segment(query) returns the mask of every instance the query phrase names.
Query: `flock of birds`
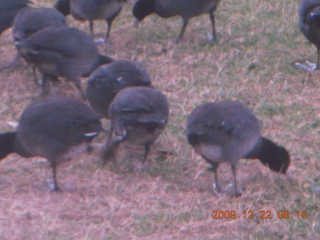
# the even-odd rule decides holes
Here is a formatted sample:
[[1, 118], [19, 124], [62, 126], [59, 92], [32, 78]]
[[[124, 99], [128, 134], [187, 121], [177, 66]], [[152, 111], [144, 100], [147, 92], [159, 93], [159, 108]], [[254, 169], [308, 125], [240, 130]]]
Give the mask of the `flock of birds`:
[[[90, 106], [83, 102], [69, 97], [47, 97], [31, 104], [23, 111], [16, 131], [0, 134], [0, 160], [13, 152], [25, 157], [41, 156], [50, 162], [53, 172], [53, 190], [60, 190], [56, 175], [56, 167], [61, 162], [85, 151], [90, 151], [90, 141], [103, 131], [101, 121], [103, 117], [111, 121], [111, 126], [102, 155], [103, 162], [106, 163], [113, 158], [120, 143], [125, 141], [144, 146], [143, 169], [148, 167], [147, 157], [150, 147], [165, 128], [169, 118], [169, 106], [166, 96], [152, 86], [149, 74], [139, 62], [119, 60], [100, 54], [93, 39], [94, 33], [94, 22], [97, 18], [106, 20], [108, 27], [105, 38], [109, 37], [113, 20], [118, 16], [125, 0], [58, 0], [54, 8], [32, 7], [28, 0], [0, 0], [0, 33], [11, 27], [17, 53], [14, 61], [1, 69], [16, 66], [22, 58], [42, 75], [41, 83], [43, 96], [49, 95], [50, 82], [58, 81], [60, 77], [73, 82], [84, 99], [88, 99]], [[187, 120], [186, 131], [188, 141], [197, 153], [211, 165], [210, 170], [214, 171], [216, 190], [221, 191], [218, 179], [218, 165], [223, 162], [231, 163], [234, 180], [235, 196], [241, 196], [241, 190], [237, 187], [236, 172], [236, 164], [240, 158], [258, 159], [273, 171], [285, 174], [290, 164], [290, 157], [287, 150], [261, 135], [258, 120], [249, 108], [239, 101], [210, 102], [200, 105], [192, 111]], [[208, 12], [212, 26], [212, 40], [216, 39], [214, 12], [221, 0], [137, 0], [132, 11], [137, 23], [153, 12], [164, 18], [179, 15], [184, 21], [176, 42], [181, 41], [189, 19]], [[318, 48], [318, 62], [312, 70], [319, 69], [320, 55], [320, 0], [301, 0], [299, 11], [301, 32]], [[89, 22], [91, 36], [81, 30], [67, 26], [65, 18], [69, 13], [77, 20]], [[82, 77], [88, 77], [87, 88], [83, 91], [80, 81]]]

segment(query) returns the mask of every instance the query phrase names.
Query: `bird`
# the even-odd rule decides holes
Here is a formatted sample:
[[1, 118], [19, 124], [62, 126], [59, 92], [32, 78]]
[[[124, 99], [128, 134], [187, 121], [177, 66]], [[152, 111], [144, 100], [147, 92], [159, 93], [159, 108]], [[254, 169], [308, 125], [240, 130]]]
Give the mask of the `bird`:
[[28, 0], [0, 0], [0, 36], [1, 34], [1, 33], [12, 26], [14, 19], [17, 13], [23, 8], [27, 6], [30, 1]]
[[182, 39], [187, 25], [190, 19], [194, 17], [198, 16], [202, 14], [208, 13], [212, 26], [212, 40], [216, 40], [215, 22], [214, 13], [218, 5], [221, 0], [187, 0], [189, 1], [181, 0], [137, 0], [133, 8], [133, 15], [136, 19], [136, 26], [140, 22], [147, 16], [154, 13], [163, 18], [169, 18], [177, 15], [182, 17], [183, 23], [180, 33], [175, 41], [178, 42]]
[[146, 161], [150, 148], [167, 125], [169, 113], [169, 105], [166, 96], [159, 90], [149, 87], [136, 86], [134, 87], [129, 87], [125, 88], [118, 93], [112, 102], [109, 108], [109, 113], [111, 124], [109, 134], [102, 157], [103, 157], [104, 164], [114, 158], [115, 153], [120, 143], [125, 141], [137, 145], [144, 145], [144, 154], [141, 169], [146, 169], [150, 166]]
[[58, 11], [52, 8], [44, 7], [26, 7], [20, 11], [16, 16], [13, 23], [13, 37], [15, 41], [19, 41], [23, 40], [33, 34], [47, 27], [53, 26], [54, 27], [62, 27], [67, 26], [66, 20], [64, 15]]
[[278, 145], [267, 138], [261, 136], [259, 123], [256, 117], [250, 109], [243, 103], [237, 100], [227, 100], [225, 101], [204, 103], [193, 110], [187, 119], [186, 130], [188, 143], [192, 146], [196, 153], [202, 156], [211, 166], [209, 170], [213, 171], [215, 175], [215, 182], [217, 190], [221, 191], [218, 179], [218, 174], [217, 170], [220, 163], [226, 162], [231, 164], [234, 180], [234, 193], [236, 197], [241, 196], [241, 191], [237, 188], [236, 169], [236, 164], [240, 158], [255, 159], [259, 159], [263, 165], [267, 166], [272, 170], [279, 173], [286, 174], [290, 163], [290, 156], [287, 150], [283, 147]]
[[317, 61], [315, 65], [313, 64], [307, 63], [307, 65], [297, 64], [295, 65], [302, 68], [310, 72], [312, 71], [319, 70], [320, 66], [320, 0], [301, 0], [299, 7], [298, 14], [299, 12], [299, 24], [300, 30], [307, 39], [316, 46], [317, 50]]
[[105, 42], [109, 38], [112, 24], [113, 20], [118, 16], [122, 8], [123, 3], [127, 0], [58, 0], [55, 5], [56, 9], [62, 13], [67, 16], [71, 13], [74, 18], [81, 21], [89, 21], [89, 26], [92, 37], [95, 35], [93, 30], [94, 26], [94, 20], [105, 19], [108, 25], [107, 32], [105, 36]]
[[37, 67], [42, 74], [42, 95], [47, 95], [49, 92], [49, 81], [57, 81], [59, 77], [65, 77], [66, 80], [73, 81], [85, 100], [86, 97], [82, 89], [81, 84], [80, 77], [85, 77], [89, 76], [91, 72], [101, 65], [112, 62], [114, 60], [108, 56], [100, 55], [96, 46], [92, 38], [84, 32], [78, 29], [70, 27], [48, 27], [15, 44], [20, 54], [26, 59]]
[[114, 98], [118, 92], [120, 92], [123, 88], [131, 86], [151, 86], [151, 80], [150, 76], [143, 66], [138, 62], [134, 61], [122, 60], [118, 60], [108, 64], [101, 66], [92, 73], [89, 78], [86, 90], [86, 95], [92, 107], [97, 113], [102, 114], [105, 118], [109, 118], [108, 114], [108, 110], [109, 106]]
[[16, 131], [12, 132], [8, 132], [0, 134], [0, 159], [4, 159], [8, 154], [15, 153], [27, 158], [36, 156], [46, 158], [50, 163], [53, 173], [53, 191], [57, 191], [61, 190], [57, 182], [56, 169], [59, 163], [85, 151], [89, 149], [89, 144], [103, 129], [100, 121], [101, 117], [94, 112], [90, 107], [82, 102], [72, 98], [64, 97], [56, 97], [52, 98], [46, 98], [32, 103], [26, 107], [22, 114]]
[[[52, 8], [42, 7], [25, 7], [19, 11], [14, 20], [13, 25], [12, 33], [15, 43], [19, 42], [27, 38], [38, 31], [51, 26], [60, 27], [67, 26], [65, 16], [58, 11]], [[17, 66], [20, 62], [21, 56], [18, 51], [16, 56], [12, 62], [7, 65], [3, 66], [1, 69], [13, 68]]]

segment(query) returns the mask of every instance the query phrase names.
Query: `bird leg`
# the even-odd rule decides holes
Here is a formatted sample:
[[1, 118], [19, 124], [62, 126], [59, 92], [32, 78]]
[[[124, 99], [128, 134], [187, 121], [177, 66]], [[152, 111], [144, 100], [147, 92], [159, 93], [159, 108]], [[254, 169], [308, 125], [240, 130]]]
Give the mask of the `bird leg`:
[[107, 32], [105, 38], [105, 42], [107, 42], [108, 37], [109, 39], [112, 24], [113, 20], [118, 16], [121, 10], [121, 7], [119, 10], [114, 13], [114, 14], [107, 18], [106, 17], [107, 26], [108, 24], [107, 28]]
[[75, 85], [80, 92], [83, 99], [86, 100], [87, 99], [85, 94], [82, 89], [80, 79], [78, 78], [74, 80]]
[[180, 33], [177, 39], [176, 38], [176, 43], [178, 43], [182, 38], [184, 34], [186, 27], [188, 23], [189, 19], [187, 19], [183, 18], [183, 25], [181, 29]]
[[127, 132], [125, 132], [123, 136], [122, 135], [120, 139], [116, 139], [114, 140], [112, 136], [114, 131], [114, 130], [113, 126], [111, 126], [108, 138], [105, 146], [105, 150], [103, 152], [102, 157], [103, 161], [103, 165], [105, 165], [108, 161], [113, 160], [114, 162], [115, 158], [115, 153], [119, 145], [122, 141], [124, 141], [127, 136]]
[[53, 172], [53, 189], [52, 187], [51, 191], [62, 191], [58, 185], [56, 177], [56, 172], [57, 164], [53, 161], [51, 161], [51, 165]]
[[318, 46], [317, 48], [317, 63], [315, 69], [315, 70], [319, 70], [320, 64], [320, 49]]
[[232, 163], [231, 166], [233, 174], [234, 180], [234, 186], [235, 192], [235, 196], [238, 197], [242, 195], [242, 192], [238, 189], [237, 185], [236, 174], [236, 163]]
[[44, 96], [48, 95], [50, 87], [50, 84], [48, 80], [48, 76], [45, 74], [42, 75], [42, 81], [41, 79], [42, 85], [42, 96]]
[[214, 41], [218, 40], [217, 39], [216, 37], [215, 24], [215, 18], [212, 10], [209, 14], [209, 16], [212, 26], [212, 38], [209, 40]]
[[308, 61], [307, 60], [305, 64], [299, 62], [295, 62], [294, 65], [295, 67], [307, 72], [311, 73], [315, 71], [320, 69], [320, 49], [318, 46], [317, 48], [317, 62], [316, 64], [312, 63], [311, 63]]
[[214, 172], [215, 184], [216, 188], [218, 192], [221, 192], [221, 190], [218, 179], [218, 171], [217, 171], [219, 163], [216, 163], [208, 160], [206, 161], [210, 162], [211, 166], [207, 169], [210, 171]]
[[150, 149], [150, 147], [152, 143], [148, 143], [144, 145], [144, 156], [141, 166], [140, 165], [139, 170], [148, 170], [150, 167], [150, 162], [147, 161], [147, 157]]
[[94, 38], [94, 31], [93, 33], [94, 24], [93, 20], [89, 20], [89, 27], [92, 38]]

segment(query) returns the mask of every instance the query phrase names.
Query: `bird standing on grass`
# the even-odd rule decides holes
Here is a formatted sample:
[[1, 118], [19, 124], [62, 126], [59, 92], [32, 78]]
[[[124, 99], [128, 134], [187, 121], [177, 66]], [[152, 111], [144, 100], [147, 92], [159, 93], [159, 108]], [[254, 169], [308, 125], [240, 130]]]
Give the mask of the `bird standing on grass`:
[[16, 45], [21, 55], [30, 62], [36, 66], [43, 75], [42, 80], [42, 95], [47, 95], [49, 92], [49, 81], [57, 81], [59, 76], [67, 78], [65, 80], [73, 81], [75, 85], [79, 90], [83, 97], [86, 98], [81, 86], [81, 77], [89, 76], [91, 72], [101, 65], [112, 62], [114, 60], [109, 57], [100, 55], [96, 46], [92, 38], [84, 32], [75, 28], [67, 27], [62, 27], [58, 28], [54, 27], [49, 27], [35, 33], [23, 41], [17, 43]]
[[319, 70], [320, 66], [320, 0], [303, 0], [300, 2], [299, 11], [299, 23], [300, 29], [301, 31], [308, 40], [316, 46], [317, 50], [317, 60], [316, 64], [312, 64], [308, 62], [307, 62], [306, 66], [305, 64], [295, 63], [296, 66], [301, 68], [310, 72], [317, 70]]
[[236, 164], [240, 158], [258, 159], [272, 170], [281, 173], [285, 175], [290, 163], [290, 157], [288, 151], [283, 147], [277, 145], [270, 140], [261, 136], [259, 124], [257, 119], [250, 109], [242, 103], [238, 101], [223, 101], [221, 102], [213, 102], [203, 104], [194, 109], [187, 119], [187, 135], [188, 141], [197, 153], [201, 155], [211, 166], [210, 170], [214, 172], [215, 176], [215, 183], [218, 191], [222, 191], [218, 179], [218, 165], [223, 162], [227, 162], [231, 164], [234, 180], [235, 196], [241, 196], [241, 191], [238, 189], [236, 177]]
[[27, 6], [30, 1], [28, 0], [0, 0], [0, 36], [1, 34], [1, 33], [12, 26], [14, 19], [17, 13], [23, 8]]
[[[30, 36], [35, 33], [47, 27], [60, 27], [67, 26], [65, 18], [63, 14], [52, 8], [38, 7], [40, 8], [30, 7], [25, 7], [17, 14], [14, 20], [12, 32], [13, 38], [16, 44], [22, 41]], [[20, 62], [21, 56], [18, 50], [17, 55], [11, 63], [1, 68], [0, 70], [9, 68], [13, 68], [17, 66]], [[24, 59], [27, 61], [29, 59]]]
[[164, 129], [168, 121], [169, 107], [167, 100], [164, 94], [157, 90], [149, 87], [129, 87], [120, 91], [116, 96], [109, 108], [109, 115], [111, 122], [110, 132], [103, 155], [104, 163], [108, 160], [112, 159], [118, 146], [121, 142], [126, 141], [138, 145], [144, 145], [144, 154], [142, 167], [143, 169], [148, 168], [148, 164], [146, 162], [150, 146], [153, 144]]
[[73, 156], [81, 153], [87, 150], [92, 139], [98, 135], [102, 130], [100, 118], [97, 114], [92, 111], [90, 107], [83, 103], [71, 98], [57, 97], [46, 99], [30, 104], [23, 112], [16, 132], [11, 132], [0, 134], [0, 159], [4, 158], [11, 153], [17, 153], [24, 157], [28, 157], [37, 156], [46, 158], [50, 162], [53, 172], [53, 191], [60, 190], [57, 182], [56, 171], [57, 165], [63, 161], [69, 159]]
[[109, 106], [116, 95], [119, 92], [124, 88], [131, 86], [151, 86], [151, 81], [150, 77], [148, 73], [140, 63], [132, 61], [123, 60], [119, 60], [102, 66], [97, 69], [90, 75], [86, 91], [86, 94], [89, 101], [94, 110], [103, 115], [104, 117], [109, 118], [109, 111], [108, 113]]
[[137, 0], [133, 8], [133, 15], [136, 19], [137, 23], [141, 21], [147, 16], [154, 13], [163, 18], [167, 18], [175, 16], [181, 16], [183, 20], [183, 24], [179, 35], [175, 42], [179, 42], [182, 38], [184, 34], [187, 25], [190, 19], [194, 17], [198, 16], [202, 14], [208, 13], [209, 15], [212, 26], [212, 40], [216, 40], [215, 22], [214, 13], [218, 5], [221, 0]]
[[89, 21], [89, 26], [92, 37], [95, 35], [93, 30], [94, 26], [94, 20], [102, 19], [106, 20], [108, 26], [106, 35], [105, 36], [105, 41], [109, 37], [113, 20], [118, 16], [122, 8], [123, 3], [127, 0], [58, 0], [55, 6], [57, 10], [58, 10], [65, 15], [67, 15], [71, 13], [74, 18], [78, 20], [85, 21]]

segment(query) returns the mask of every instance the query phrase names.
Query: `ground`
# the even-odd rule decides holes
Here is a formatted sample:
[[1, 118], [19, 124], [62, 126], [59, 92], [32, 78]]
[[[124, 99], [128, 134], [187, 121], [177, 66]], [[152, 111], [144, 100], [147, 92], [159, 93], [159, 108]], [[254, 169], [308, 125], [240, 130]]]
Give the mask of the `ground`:
[[[58, 166], [58, 180], [64, 192], [50, 192], [46, 181], [52, 177], [47, 160], [39, 158], [24, 159], [14, 153], [0, 162], [0, 239], [63, 239], [240, 239], [318, 239], [320, 235], [319, 195], [320, 179], [319, 171], [320, 159], [320, 106], [319, 73], [307, 73], [294, 68], [293, 62], [316, 61], [316, 49], [301, 34], [298, 27], [298, 1], [222, 0], [216, 12], [217, 42], [209, 42], [208, 38], [211, 28], [208, 15], [204, 15], [191, 19], [182, 41], [176, 45], [174, 41], [180, 31], [181, 21], [180, 17], [164, 19], [151, 14], [141, 23], [138, 29], [134, 28], [131, 11], [134, 1], [130, 0], [124, 6], [120, 16], [115, 20], [109, 43], [99, 45], [99, 51], [116, 59], [136, 60], [142, 63], [150, 73], [153, 84], [167, 96], [170, 104], [170, 120], [166, 129], [152, 148], [149, 158], [152, 168], [142, 173], [133, 167], [141, 161], [142, 149], [131, 146], [123, 146], [118, 156], [118, 161], [102, 167], [100, 157], [100, 150], [96, 149], [92, 154], [84, 154]], [[185, 124], [188, 114], [197, 106], [206, 101], [217, 101], [226, 99], [238, 99], [249, 105], [259, 120], [263, 135], [286, 147], [292, 157], [287, 176], [274, 173], [255, 160], [240, 160], [237, 167], [238, 180], [244, 194], [234, 199], [230, 185], [233, 181], [230, 166], [224, 163], [219, 169], [222, 193], [216, 194], [212, 189], [213, 173], [206, 171], [208, 164], [192, 150], [185, 137]], [[18, 121], [23, 110], [30, 102], [40, 99], [41, 89], [35, 85], [31, 68], [24, 63], [16, 69], [0, 71], [0, 132], [13, 130], [12, 124]], [[0, 64], [5, 64], [14, 58], [15, 52], [10, 29], [0, 36]], [[72, 84], [63, 81], [53, 88], [50, 95], [67, 95], [82, 99]], [[102, 20], [95, 23], [95, 38], [104, 37], [106, 25]], [[76, 21], [69, 15], [68, 24], [89, 32], [88, 23]], [[55, 1], [33, 0], [35, 6], [52, 6]], [[95, 140], [99, 143], [104, 143], [107, 136], [103, 134]], [[232, 210], [236, 212], [236, 219], [226, 219]], [[290, 216], [282, 215], [282, 211], [290, 211]], [[109, 122], [104, 119], [104, 126], [108, 128]], [[87, 80], [83, 79], [82, 84], [84, 88]], [[218, 211], [217, 220], [213, 211]], [[270, 215], [270, 219], [260, 219]]]

